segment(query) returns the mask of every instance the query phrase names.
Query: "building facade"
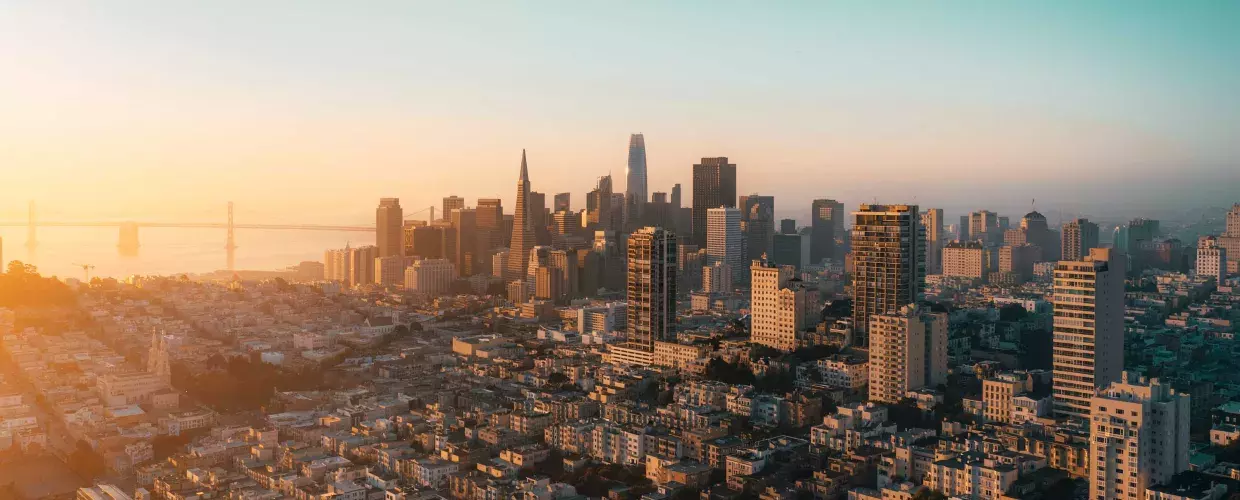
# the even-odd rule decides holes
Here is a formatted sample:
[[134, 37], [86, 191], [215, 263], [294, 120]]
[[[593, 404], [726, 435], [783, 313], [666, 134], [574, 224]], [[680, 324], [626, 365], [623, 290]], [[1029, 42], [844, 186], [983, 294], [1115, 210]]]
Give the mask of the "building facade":
[[947, 315], [943, 313], [931, 313], [916, 305], [910, 304], [891, 314], [874, 315], [870, 319], [869, 401], [896, 403], [905, 398], [908, 392], [925, 387], [933, 387], [945, 381], [947, 373]]
[[1094, 248], [1081, 260], [1059, 262], [1055, 269], [1052, 300], [1053, 312], [1053, 388], [1056, 415], [1064, 417], [1084, 419], [1089, 418], [1090, 402], [1097, 389], [1119, 379], [1123, 366], [1124, 316], [1125, 312], [1124, 293], [1125, 260], [1122, 255], [1112, 249]]
[[[737, 166], [728, 162], [726, 157], [715, 158], [702, 158], [701, 163], [693, 165], [693, 191], [691, 224], [692, 228], [692, 236], [690, 243], [703, 247], [707, 246], [708, 211], [720, 207], [736, 208], [736, 192]], [[672, 197], [675, 198], [675, 190]]]
[[674, 326], [677, 320], [676, 311], [677, 240], [674, 233], [665, 229], [648, 227], [631, 234], [628, 241], [628, 270], [626, 295], [628, 304], [627, 316], [628, 332], [628, 341], [653, 351], [655, 341], [675, 341]]
[[852, 280], [853, 296], [853, 318], [855, 327], [854, 344], [866, 346], [870, 316], [895, 312], [906, 305], [917, 302], [925, 284], [923, 243], [924, 233], [920, 226], [920, 215], [916, 205], [882, 205], [862, 204], [857, 212], [853, 212], [852, 249], [854, 271]]

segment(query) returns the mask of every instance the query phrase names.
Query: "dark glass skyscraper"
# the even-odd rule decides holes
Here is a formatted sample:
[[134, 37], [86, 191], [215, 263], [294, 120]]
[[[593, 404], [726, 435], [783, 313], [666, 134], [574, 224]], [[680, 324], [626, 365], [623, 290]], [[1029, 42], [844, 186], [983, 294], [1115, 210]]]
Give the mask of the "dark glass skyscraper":
[[678, 251], [676, 236], [671, 232], [661, 228], [645, 227], [631, 234], [628, 239], [627, 280], [626, 295], [628, 306], [628, 341], [652, 352], [656, 341], [674, 341], [675, 335], [673, 328], [676, 322], [677, 261]]
[[631, 134], [629, 146], [625, 200], [625, 218], [628, 224], [635, 224], [641, 220], [648, 199], [647, 184], [647, 170], [646, 153], [643, 134]]
[[379, 205], [376, 210], [376, 241], [380, 257], [399, 256], [403, 254], [403, 211], [398, 198], [381, 198]]
[[692, 219], [691, 223], [693, 237], [691, 243], [702, 247], [706, 247], [707, 219], [707, 211], [714, 208], [726, 207], [736, 208], [737, 165], [728, 163], [728, 157], [717, 157], [715, 158], [702, 158], [701, 163], [693, 165]]

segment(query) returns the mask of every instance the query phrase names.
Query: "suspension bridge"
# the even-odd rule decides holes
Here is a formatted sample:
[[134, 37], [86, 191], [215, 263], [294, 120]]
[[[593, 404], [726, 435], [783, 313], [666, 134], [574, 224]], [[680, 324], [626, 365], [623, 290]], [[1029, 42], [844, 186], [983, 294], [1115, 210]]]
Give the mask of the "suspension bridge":
[[38, 247], [37, 231], [38, 227], [118, 227], [120, 233], [118, 247], [122, 253], [136, 253], [139, 245], [138, 228], [207, 228], [226, 229], [227, 266], [230, 271], [235, 269], [235, 251], [237, 247], [234, 230], [239, 229], [372, 232], [376, 230], [374, 226], [297, 224], [270, 224], [236, 223], [234, 219], [234, 204], [230, 201], [227, 206], [227, 219], [223, 222], [158, 222], [136, 221], [42, 221], [37, 216], [36, 204], [32, 201], [28, 207], [28, 218], [25, 222], [0, 221], [0, 226], [27, 226], [26, 247], [32, 250]]

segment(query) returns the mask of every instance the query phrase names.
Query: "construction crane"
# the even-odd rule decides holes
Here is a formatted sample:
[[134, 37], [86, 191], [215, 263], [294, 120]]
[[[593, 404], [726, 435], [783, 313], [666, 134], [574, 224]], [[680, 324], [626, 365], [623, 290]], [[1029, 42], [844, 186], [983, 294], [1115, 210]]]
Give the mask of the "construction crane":
[[82, 268], [84, 273], [84, 282], [89, 283], [90, 281], [90, 271], [96, 267], [90, 264], [80, 264], [74, 263], [73, 266]]
[[435, 221], [435, 213], [436, 207], [433, 205], [426, 208], [421, 209], [404, 215], [404, 219], [409, 219], [416, 215], [429, 211], [430, 217], [428, 221], [428, 225], [429, 224]]

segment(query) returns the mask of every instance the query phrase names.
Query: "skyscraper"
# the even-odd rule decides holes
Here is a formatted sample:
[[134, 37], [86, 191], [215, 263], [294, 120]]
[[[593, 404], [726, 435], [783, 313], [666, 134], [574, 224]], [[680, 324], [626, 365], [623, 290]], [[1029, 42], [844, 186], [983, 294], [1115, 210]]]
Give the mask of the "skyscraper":
[[742, 212], [742, 220], [744, 220], [747, 260], [761, 259], [770, 254], [772, 250], [772, 242], [775, 231], [775, 223], [773, 209], [773, 197], [760, 197], [768, 200], [760, 199], [753, 203], [751, 196], [748, 218]]
[[445, 220], [451, 220], [451, 215], [453, 210], [465, 208], [465, 199], [461, 197], [453, 195], [442, 198], [442, 218]]
[[613, 207], [611, 203], [613, 191], [612, 179], [610, 175], [598, 177], [595, 189], [587, 194], [587, 205], [586, 209], [587, 223], [595, 230], [615, 230], [610, 225], [612, 218], [611, 212]]
[[999, 216], [994, 212], [986, 210], [980, 210], [969, 214], [968, 240], [980, 240], [986, 244], [999, 244], [1002, 240], [1002, 230], [1000, 229]]
[[1097, 224], [1091, 222], [1086, 219], [1080, 218], [1063, 225], [1061, 236], [1061, 260], [1070, 261], [1078, 261], [1090, 254], [1090, 249], [1099, 247], [1099, 233]]
[[796, 234], [797, 232], [796, 219], [790, 219], [786, 218], [780, 220], [779, 233], [784, 234]]
[[626, 294], [628, 307], [628, 342], [653, 352], [655, 341], [674, 341], [675, 335], [673, 329], [676, 321], [677, 261], [677, 240], [674, 234], [662, 228], [645, 227], [631, 234], [628, 241], [628, 265]]
[[626, 223], [632, 225], [641, 220], [648, 197], [647, 192], [647, 165], [644, 138], [641, 133], [631, 135], [629, 144], [626, 189], [626, 218]]
[[691, 243], [703, 247], [707, 245], [707, 211], [721, 207], [736, 207], [736, 192], [737, 168], [735, 164], [730, 164], [725, 156], [714, 158], [702, 158], [701, 163], [693, 165], [692, 235]]
[[924, 233], [920, 225], [920, 214], [916, 205], [883, 205], [863, 204], [853, 213], [854, 223], [852, 231], [853, 279], [853, 317], [855, 331], [854, 342], [861, 346], [869, 345], [866, 334], [872, 315], [893, 313], [906, 305], [917, 302], [925, 284], [924, 255]]
[[1218, 240], [1219, 246], [1225, 250], [1227, 255], [1226, 260], [1226, 272], [1229, 274], [1240, 274], [1240, 203], [1234, 205], [1226, 215], [1225, 224], [1225, 230]]
[[348, 257], [348, 265], [349, 271], [347, 281], [347, 286], [352, 287], [374, 283], [375, 279], [374, 269], [375, 261], [379, 256], [379, 250], [377, 246], [373, 245], [357, 247], [349, 248]]
[[811, 203], [811, 239], [810, 260], [812, 264], [817, 264], [827, 258], [839, 258], [835, 251], [835, 238], [843, 235], [845, 214], [843, 204], [835, 200], [829, 199], [817, 199]]
[[897, 311], [871, 316], [868, 330], [870, 335], [869, 386], [869, 401], [896, 403], [904, 399], [907, 392], [925, 387], [932, 387], [946, 381], [948, 360], [947, 353], [947, 339], [948, 319], [945, 313], [932, 313], [915, 304], [907, 304]]
[[739, 210], [733, 207], [719, 207], [708, 210], [708, 218], [706, 222], [707, 236], [706, 254], [707, 258], [706, 266], [711, 266], [720, 263], [729, 268], [733, 281], [743, 281], [743, 276], [748, 275], [740, 269], [743, 260]]
[[506, 279], [513, 280], [525, 279], [530, 250], [534, 245], [533, 227], [528, 205], [530, 194], [530, 184], [525, 150], [523, 150], [521, 162], [519, 179], [517, 185], [516, 205], [514, 214], [512, 234]]
[[921, 222], [926, 234], [925, 256], [926, 274], [942, 274], [942, 250], [946, 243], [943, 227], [943, 209], [931, 208], [921, 213]]
[[1122, 255], [1110, 248], [1091, 248], [1086, 256], [1079, 260], [1061, 260], [1055, 268], [1052, 300], [1053, 310], [1053, 392], [1056, 415], [1065, 417], [1088, 418], [1090, 413], [1090, 401], [1097, 389], [1119, 379], [1123, 369], [1124, 347], [1124, 294], [1125, 260]]
[[554, 196], [554, 203], [553, 212], [566, 211], [571, 211], [571, 193], [567, 192], [559, 193]]
[[376, 241], [380, 257], [395, 256], [403, 256], [403, 211], [397, 198], [381, 198], [376, 213]]
[[799, 279], [795, 279], [795, 269], [791, 266], [774, 266], [763, 260], [753, 260], [751, 268], [752, 283], [751, 290], [751, 342], [760, 344], [784, 351], [796, 350], [798, 337], [804, 328], [807, 303], [806, 292]]
[[453, 226], [456, 240], [455, 253], [450, 259], [462, 276], [472, 276], [479, 273], [480, 258], [481, 256], [478, 245], [477, 214], [476, 209], [460, 208], [449, 212], [446, 216]]
[[[1171, 484], [1173, 475], [1189, 469], [1190, 425], [1190, 395], [1179, 393], [1168, 384], [1161, 383], [1157, 378], [1146, 380], [1125, 372], [1091, 399], [1092, 421], [1089, 426], [1091, 441], [1090, 491], [1088, 498], [1092, 500], [1124, 500], [1147, 499], [1147, 488]], [[1173, 493], [1158, 498], [1183, 498]]]

